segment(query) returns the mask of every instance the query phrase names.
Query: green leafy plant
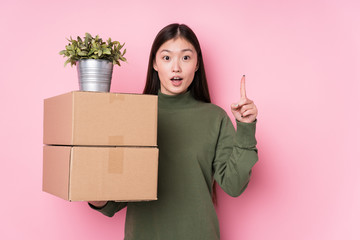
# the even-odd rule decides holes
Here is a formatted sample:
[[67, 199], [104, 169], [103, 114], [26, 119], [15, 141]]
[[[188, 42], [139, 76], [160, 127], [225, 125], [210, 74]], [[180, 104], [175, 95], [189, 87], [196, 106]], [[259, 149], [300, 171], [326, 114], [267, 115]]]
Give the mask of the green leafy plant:
[[94, 38], [88, 33], [86, 32], [84, 40], [77, 36], [77, 40], [73, 40], [70, 36], [70, 39], [66, 39], [71, 43], [65, 46], [65, 50], [60, 51], [59, 54], [64, 56], [68, 58], [64, 65], [65, 66], [69, 63], [71, 63], [71, 66], [76, 65], [77, 60], [86, 59], [103, 59], [111, 61], [114, 65], [116, 64], [120, 66], [120, 61], [127, 62], [126, 58], [124, 56], [126, 52], [125, 48], [122, 53], [121, 50], [125, 44], [125, 43], [121, 45], [118, 41], [112, 41], [110, 37], [105, 43], [98, 35]]

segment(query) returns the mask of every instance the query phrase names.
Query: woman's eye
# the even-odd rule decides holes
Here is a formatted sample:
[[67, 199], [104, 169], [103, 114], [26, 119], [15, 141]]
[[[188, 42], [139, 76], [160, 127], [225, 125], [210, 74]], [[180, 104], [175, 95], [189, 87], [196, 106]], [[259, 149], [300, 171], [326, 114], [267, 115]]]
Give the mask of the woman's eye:
[[171, 58], [168, 56], [164, 56], [163, 59], [165, 60], [169, 60]]
[[185, 60], [189, 60], [190, 58], [190, 56], [184, 56], [183, 59]]

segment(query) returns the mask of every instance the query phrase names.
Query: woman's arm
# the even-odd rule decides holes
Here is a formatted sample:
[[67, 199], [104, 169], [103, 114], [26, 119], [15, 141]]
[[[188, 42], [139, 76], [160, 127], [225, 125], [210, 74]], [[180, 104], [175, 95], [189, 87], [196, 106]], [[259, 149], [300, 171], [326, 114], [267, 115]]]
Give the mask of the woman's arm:
[[250, 179], [251, 169], [258, 160], [255, 135], [256, 121], [252, 123], [243, 123], [236, 120], [237, 130], [235, 133], [234, 127], [229, 117], [227, 115], [222, 119], [220, 131], [217, 142], [215, 157], [213, 163], [214, 178], [221, 188], [229, 195], [235, 197], [239, 196], [246, 188]]
[[258, 157], [256, 145], [257, 144], [255, 136], [256, 123], [256, 119], [258, 112], [254, 102], [247, 98], [245, 88], [245, 75], [241, 78], [240, 95], [240, 101], [231, 105], [231, 110], [236, 119], [237, 130], [236, 133], [230, 119], [227, 114], [222, 120], [216, 148], [216, 154], [213, 164], [214, 178], [222, 188], [226, 192], [231, 196], [237, 197], [245, 190], [250, 179], [251, 171], [254, 164], [258, 161]]

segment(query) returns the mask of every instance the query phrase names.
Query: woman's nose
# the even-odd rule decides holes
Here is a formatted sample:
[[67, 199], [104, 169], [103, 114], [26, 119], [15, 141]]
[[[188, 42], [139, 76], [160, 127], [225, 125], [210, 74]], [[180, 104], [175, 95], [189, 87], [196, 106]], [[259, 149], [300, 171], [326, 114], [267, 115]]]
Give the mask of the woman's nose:
[[174, 60], [172, 68], [173, 73], [174, 72], [181, 72], [181, 69], [180, 64], [178, 60]]

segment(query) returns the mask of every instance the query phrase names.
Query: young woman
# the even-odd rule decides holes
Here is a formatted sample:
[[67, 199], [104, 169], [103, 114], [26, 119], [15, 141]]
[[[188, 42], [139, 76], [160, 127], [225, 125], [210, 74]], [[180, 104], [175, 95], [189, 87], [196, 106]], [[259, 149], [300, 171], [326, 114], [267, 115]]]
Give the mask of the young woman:
[[127, 212], [125, 228], [125, 239], [130, 240], [216, 240], [220, 238], [218, 221], [212, 200], [214, 180], [228, 194], [234, 197], [239, 196], [245, 189], [249, 181], [252, 167], [258, 160], [256, 145], [255, 132], [257, 109], [254, 103], [246, 97], [244, 75], [241, 81], [240, 101], [231, 105], [231, 110], [236, 119], [237, 131], [235, 131], [232, 122], [224, 110], [217, 106], [210, 103], [210, 99], [200, 45], [193, 31], [185, 25], [171, 24], [162, 29], [155, 38], [150, 54], [146, 85], [143, 93], [158, 95], [158, 138], [159, 156], [158, 201], [121, 203], [117, 202], [91, 202], [89, 206], [110, 217], [127, 205]]

